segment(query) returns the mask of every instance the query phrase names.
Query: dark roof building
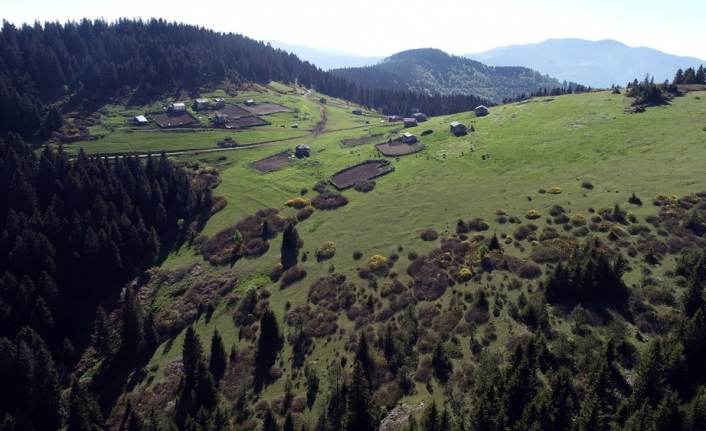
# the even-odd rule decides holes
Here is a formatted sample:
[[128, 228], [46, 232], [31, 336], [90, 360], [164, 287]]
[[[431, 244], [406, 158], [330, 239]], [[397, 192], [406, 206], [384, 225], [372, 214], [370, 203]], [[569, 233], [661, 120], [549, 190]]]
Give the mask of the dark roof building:
[[488, 115], [489, 111], [487, 107], [483, 105], [481, 105], [475, 108], [476, 117], [477, 116], [481, 116]]
[[402, 141], [408, 144], [413, 144], [417, 142], [417, 139], [415, 135], [410, 133], [403, 133], [402, 136]]
[[414, 118], [419, 122], [422, 122], [427, 121], [427, 117], [425, 114], [421, 113], [417, 112], [419, 113], [413, 113], [412, 116]]
[[414, 118], [404, 118], [404, 127], [412, 127], [417, 126], [417, 120]]
[[354, 115], [362, 115], [362, 110], [358, 108], [355, 109], [353, 109], [352, 112]]
[[398, 121], [402, 121], [403, 119], [404, 118], [398, 115], [392, 115], [388, 117], [388, 121], [391, 122]]
[[453, 134], [458, 135], [459, 135], [463, 134], [467, 132], [467, 130], [466, 126], [460, 123], [456, 122], [452, 122], [450, 125], [450, 130]]
[[322, 104], [326, 104], [327, 100], [326, 102], [326, 98], [322, 97], [319, 100], [320, 103]]
[[309, 157], [310, 155], [310, 149], [307, 145], [303, 144], [299, 144], [295, 149], [295, 156], [299, 158]]

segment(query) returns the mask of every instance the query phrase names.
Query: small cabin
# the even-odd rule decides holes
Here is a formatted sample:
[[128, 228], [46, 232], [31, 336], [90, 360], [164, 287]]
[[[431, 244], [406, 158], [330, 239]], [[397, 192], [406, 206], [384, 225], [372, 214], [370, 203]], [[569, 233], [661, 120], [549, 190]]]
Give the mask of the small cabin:
[[475, 108], [475, 112], [476, 116], [483, 116], [488, 115], [489, 111], [487, 107], [483, 105], [481, 105]]
[[408, 133], [403, 133], [402, 136], [402, 141], [405, 143], [409, 144], [413, 144], [417, 142], [417, 138], [414, 134]]
[[173, 103], [169, 106], [168, 110], [174, 112], [184, 112], [186, 111], [186, 107], [185, 103], [179, 102], [175, 103]]
[[413, 113], [412, 116], [414, 118], [418, 121], [416, 122], [422, 122], [427, 121], [427, 117], [425, 114], [421, 113], [417, 112], [419, 113]]
[[352, 114], [357, 115], [362, 115], [362, 110], [358, 108], [352, 110]]
[[402, 121], [403, 119], [404, 118], [398, 115], [392, 115], [388, 117], [388, 121], [391, 122]]
[[417, 126], [417, 120], [414, 118], [404, 118], [404, 128]]
[[291, 128], [296, 128], [300, 127], [298, 125], [298, 123], [294, 123], [296, 124], [293, 124], [292, 123]]
[[141, 115], [137, 115], [139, 116], [135, 116], [133, 120], [134, 124], [139, 125], [146, 125], [150, 122], [148, 120], [145, 116]]
[[214, 119], [213, 120], [215, 125], [225, 125], [228, 121], [228, 116], [224, 114], [221, 114], [217, 113], [214, 117]]
[[194, 105], [193, 106], [194, 110], [204, 110], [209, 108], [210, 104], [210, 100], [206, 98], [199, 98], [194, 101]]
[[216, 109], [219, 109], [224, 107], [225, 105], [225, 100], [222, 98], [215, 98], [214, 101], [214, 105]]
[[319, 99], [319, 103], [324, 104], [326, 104], [327, 103], [326, 98], [322, 97]]
[[295, 149], [295, 156], [299, 158], [309, 157], [310, 155], [310, 149], [307, 145], [303, 144], [299, 144]]
[[458, 122], [452, 122], [450, 125], [450, 130], [453, 134], [458, 135], [464, 134], [468, 131], [467, 130], [466, 126]]
[[247, 106], [254, 106], [255, 104], [254, 100], [250, 99], [246, 101], [243, 103]]

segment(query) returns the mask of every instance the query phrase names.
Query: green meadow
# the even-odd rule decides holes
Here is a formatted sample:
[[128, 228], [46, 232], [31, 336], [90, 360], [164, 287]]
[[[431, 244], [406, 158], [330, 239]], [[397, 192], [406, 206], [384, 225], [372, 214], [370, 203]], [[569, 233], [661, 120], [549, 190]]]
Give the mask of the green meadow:
[[[343, 191], [350, 203], [332, 211], [317, 211], [295, 226], [304, 243], [298, 262], [308, 273], [304, 279], [282, 290], [267, 275], [280, 260], [281, 235], [270, 241], [271, 249], [258, 259], [242, 259], [229, 266], [213, 267], [186, 244], [169, 252], [159, 270], [166, 273], [198, 262], [211, 275], [234, 280], [234, 294], [241, 294], [250, 286], [271, 291], [269, 302], [285, 335], [293, 330], [282, 320], [287, 307], [306, 303], [309, 286], [319, 277], [335, 270], [360, 287], [368, 283], [358, 277], [358, 271], [373, 254], [401, 256], [392, 269], [405, 285], [412, 279], [406, 273], [408, 251], [424, 254], [439, 246], [439, 241], [423, 242], [419, 233], [431, 227], [441, 234], [454, 233], [457, 221], [483, 218], [491, 226], [484, 234], [511, 235], [516, 225], [494, 221], [498, 208], [527, 222], [523, 215], [532, 208], [542, 215], [535, 223], [543, 227], [550, 207], [560, 203], [569, 215], [579, 213], [589, 218], [589, 210], [618, 205], [634, 214], [640, 223], [659, 210], [650, 203], [656, 194], [683, 196], [706, 189], [706, 100], [702, 100], [703, 92], [692, 92], [640, 114], [623, 113], [632, 100], [606, 91], [537, 99], [490, 108], [490, 115], [478, 118], [472, 113], [435, 117], [411, 130], [427, 146], [425, 151], [391, 160], [395, 171], [377, 179], [372, 192]], [[209, 220], [200, 234], [208, 237], [265, 207], [275, 207], [283, 217], [296, 215], [296, 210], [283, 205], [307, 188], [304, 198], [314, 198], [313, 185], [343, 168], [379, 156], [371, 143], [355, 147], [341, 147], [340, 140], [385, 133], [385, 138], [398, 136], [403, 124], [387, 124], [386, 118], [374, 113], [354, 117], [344, 101], [329, 99], [324, 107], [328, 121], [321, 135], [296, 136], [289, 128], [264, 127], [232, 136], [247, 136], [250, 143], [292, 138], [284, 142], [247, 150], [174, 157], [175, 161], [189, 161], [217, 168], [222, 182], [213, 192], [228, 199], [228, 205]], [[206, 131], [180, 134], [124, 133], [125, 144], [137, 151], [186, 148], [208, 148], [224, 131]], [[342, 311], [337, 320], [339, 332], [325, 339], [314, 339], [314, 350], [306, 359], [308, 365], [317, 368], [323, 377], [328, 363], [340, 355], [352, 355], [343, 348], [355, 328]], [[227, 346], [248, 344], [238, 337], [227, 301], [222, 299], [208, 323], [203, 317], [194, 324], [206, 346], [215, 326], [223, 335]], [[259, 173], [248, 166], [252, 162], [294, 147], [301, 143], [311, 146], [311, 157], [270, 173]], [[502, 352], [508, 337], [528, 332], [504, 312], [492, 320], [498, 335], [491, 346]], [[309, 107], [310, 123], [318, 122], [317, 93], [304, 98], [296, 94], [273, 96], [271, 91], [267, 97], [289, 107]], [[151, 362], [163, 368], [181, 355], [181, 335], [158, 349]], [[324, 241], [333, 241], [337, 247], [334, 258], [318, 263], [313, 253]], [[418, 382], [416, 395], [402, 399], [411, 404], [443, 395]], [[643, 257], [628, 259], [633, 270], [623, 277], [628, 285], [639, 283]], [[528, 260], [533, 246], [525, 241], [520, 247], [506, 243], [504, 252]], [[451, 302], [452, 291], [476, 291], [480, 285], [468, 283], [446, 291], [437, 304], [444, 308]], [[287, 342], [278, 362], [286, 377], [291, 370], [292, 348]], [[476, 130], [458, 138], [450, 133], [449, 124], [456, 120]], [[266, 400], [283, 391], [284, 376], [263, 392]], [[658, 275], [673, 266], [675, 255], [669, 255], [653, 271]], [[140, 388], [149, 391], [149, 386], [166, 378], [160, 370]], [[504, 276], [485, 278], [481, 284], [499, 288]], [[569, 322], [552, 316], [552, 326], [567, 330]], [[627, 203], [633, 192], [645, 203], [640, 207]], [[561, 194], [541, 194], [538, 189], [561, 188]], [[108, 146], [108, 136], [96, 144], [97, 152]], [[468, 343], [461, 343], [465, 359], [470, 357]], [[353, 260], [355, 250], [363, 253], [362, 260]], [[510, 301], [515, 300], [519, 292], [507, 292]], [[581, 187], [586, 180], [594, 186], [591, 190]], [[385, 304], [378, 291], [366, 290], [377, 297]], [[306, 412], [313, 419], [318, 406]], [[421, 131], [429, 129], [434, 133], [421, 137]], [[303, 383], [294, 392], [304, 393]], [[292, 380], [302, 383], [302, 374]]]

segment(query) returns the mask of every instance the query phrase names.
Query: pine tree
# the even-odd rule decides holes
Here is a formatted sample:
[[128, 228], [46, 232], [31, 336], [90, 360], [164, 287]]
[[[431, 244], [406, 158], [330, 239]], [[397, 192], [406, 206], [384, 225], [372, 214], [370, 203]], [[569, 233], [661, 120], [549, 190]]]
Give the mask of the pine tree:
[[353, 372], [351, 378], [351, 384], [347, 396], [347, 401], [346, 412], [344, 418], [344, 429], [347, 431], [371, 431], [375, 430], [377, 423], [375, 415], [376, 407], [370, 393], [368, 381], [365, 375], [362, 364], [356, 360], [353, 367]]
[[211, 350], [209, 362], [209, 370], [215, 380], [219, 382], [225, 373], [227, 362], [227, 358], [224, 344], [220, 335], [215, 328], [211, 341]]
[[268, 408], [263, 419], [262, 431], [279, 431], [280, 429], [278, 424], [270, 408]]
[[194, 326], [189, 325], [186, 330], [182, 349], [183, 367], [186, 385], [187, 387], [191, 386], [192, 388], [196, 380], [196, 373], [198, 365], [202, 360], [203, 350], [200, 340], [193, 327]]
[[80, 383], [74, 379], [71, 384], [71, 394], [69, 400], [69, 410], [68, 408], [69, 417], [67, 423], [67, 431], [92, 431], [103, 428], [103, 417], [99, 407], [94, 398], [85, 385]]

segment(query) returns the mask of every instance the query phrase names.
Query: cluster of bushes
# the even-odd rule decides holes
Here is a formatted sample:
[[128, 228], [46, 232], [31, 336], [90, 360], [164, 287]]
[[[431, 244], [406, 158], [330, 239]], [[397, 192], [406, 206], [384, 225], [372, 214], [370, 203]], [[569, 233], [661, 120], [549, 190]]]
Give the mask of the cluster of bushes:
[[375, 180], [369, 179], [371, 180], [364, 180], [359, 182], [355, 184], [354, 189], [357, 191], [361, 192], [366, 193], [373, 190], [375, 188], [376, 184]]
[[302, 279], [307, 275], [307, 271], [303, 268], [299, 266], [295, 265], [284, 271], [282, 275], [280, 284], [280, 288], [285, 288], [294, 283]]
[[322, 276], [315, 281], [310, 287], [308, 293], [308, 300], [315, 305], [320, 305], [332, 311], [337, 311], [341, 309], [347, 310], [356, 303], [356, 299], [355, 292], [357, 287], [352, 283], [346, 281], [346, 276], [338, 273], [334, 273]]
[[332, 210], [344, 206], [348, 204], [348, 199], [339, 192], [334, 192], [325, 190], [313, 199], [312, 204], [316, 209], [323, 210]]
[[269, 239], [273, 238], [278, 232], [283, 231], [288, 222], [297, 222], [292, 218], [286, 219], [279, 215], [279, 210], [269, 207], [260, 210], [254, 215], [248, 216], [231, 226], [220, 231], [211, 238], [201, 243], [200, 251], [204, 258], [215, 265], [229, 263], [243, 256], [258, 256], [264, 254], [269, 248]]

